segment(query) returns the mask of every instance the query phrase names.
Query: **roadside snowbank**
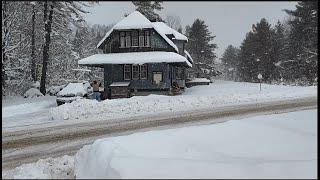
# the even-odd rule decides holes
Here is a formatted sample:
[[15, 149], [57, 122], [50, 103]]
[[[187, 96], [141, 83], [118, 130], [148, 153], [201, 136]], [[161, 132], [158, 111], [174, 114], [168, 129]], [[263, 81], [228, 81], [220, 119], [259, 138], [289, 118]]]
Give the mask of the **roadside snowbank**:
[[186, 89], [186, 91], [183, 95], [175, 96], [154, 95], [144, 96], [135, 96], [130, 98], [107, 100], [101, 102], [85, 99], [81, 99], [74, 102], [65, 104], [51, 109], [50, 114], [53, 120], [106, 120], [114, 118], [120, 118], [152, 114], [155, 113], [172, 113], [180, 111], [192, 111], [207, 108], [221, 107], [222, 106], [249, 103], [253, 103], [284, 99], [290, 99], [300, 97], [317, 96], [317, 86], [305, 87], [298, 87], [275, 85], [263, 85], [261, 93], [259, 90], [259, 84], [233, 82], [217, 81], [207, 86], [198, 86]]
[[41, 159], [35, 163], [32, 163], [24, 164], [12, 170], [6, 171], [2, 171], [2, 177], [8, 179], [70, 179], [74, 178], [74, 157], [65, 155], [66, 156], [55, 158], [53, 158]]
[[[7, 118], [20, 115], [25, 115], [26, 119], [27, 117], [27, 115], [32, 113], [36, 112], [56, 106], [56, 100], [55, 102], [56, 97], [49, 97], [45, 96], [47, 97], [40, 97], [34, 98], [34, 101], [21, 101], [21, 104], [15, 105], [8, 105], [2, 106], [2, 118]], [[8, 120], [4, 119], [2, 119], [6, 122]], [[15, 103], [13, 102], [12, 102], [10, 103]]]
[[77, 178], [147, 178], [270, 178], [317, 178], [317, 110], [307, 110], [298, 112], [254, 117], [238, 121], [229, 121], [224, 123], [202, 126], [187, 127], [176, 129], [162, 130], [138, 133], [130, 135], [100, 139], [78, 151], [75, 157], [75, 173]]

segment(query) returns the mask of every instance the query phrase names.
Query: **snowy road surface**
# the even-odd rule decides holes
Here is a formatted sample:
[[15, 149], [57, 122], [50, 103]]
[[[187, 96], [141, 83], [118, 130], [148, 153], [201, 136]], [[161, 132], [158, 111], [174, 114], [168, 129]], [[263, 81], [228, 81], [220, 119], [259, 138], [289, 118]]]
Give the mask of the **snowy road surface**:
[[173, 127], [163, 130], [151, 129], [147, 131], [121, 136], [105, 138], [81, 149], [76, 156], [67, 156], [40, 160], [36, 163], [26, 164], [12, 170], [2, 172], [2, 178], [75, 178], [87, 178], [191, 178], [251, 178], [283, 178], [292, 179], [297, 178], [308, 179], [317, 177], [317, 109], [278, 114], [264, 115], [244, 118], [237, 122], [239, 118], [231, 117], [230, 121], [222, 123], [214, 124], [209, 120], [205, 123], [181, 128]]
[[184, 112], [173, 114], [161, 114], [123, 120], [112, 123], [108, 121], [102, 121], [90, 122], [59, 126], [42, 128], [30, 130], [24, 130], [13, 132], [2, 132], [2, 163], [3, 167], [13, 167], [23, 162], [28, 162], [36, 160], [37, 158], [55, 155], [59, 155], [73, 153], [84, 145], [104, 135], [117, 133], [144, 128], [150, 128], [162, 125], [172, 126], [176, 124], [190, 122], [195, 123], [212, 119], [213, 123], [226, 121], [231, 117], [236, 117], [240, 118], [261, 114], [265, 114], [294, 111], [300, 109], [304, 109], [317, 108], [317, 101], [316, 97], [312, 97], [308, 98], [304, 98], [261, 103], [257, 104], [237, 105], [211, 109], [205, 109], [202, 111], [188, 112]]

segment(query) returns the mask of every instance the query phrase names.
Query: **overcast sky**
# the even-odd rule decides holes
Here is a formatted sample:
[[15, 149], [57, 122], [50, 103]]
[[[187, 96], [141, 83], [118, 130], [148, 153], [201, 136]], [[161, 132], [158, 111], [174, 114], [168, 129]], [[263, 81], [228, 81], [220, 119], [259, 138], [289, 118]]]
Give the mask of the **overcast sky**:
[[[218, 49], [215, 51], [220, 58], [228, 44], [229, 45], [239, 46], [244, 38], [246, 33], [250, 31], [252, 25], [258, 22], [262, 18], [266, 18], [270, 24], [275, 24], [279, 20], [283, 20], [286, 14], [282, 9], [295, 9], [296, 2], [292, 1], [268, 2], [240, 2], [236, 1], [232, 2], [222, 2], [196, 1], [192, 2], [188, 1], [187, 2], [179, 1], [164, 1], [163, 4], [164, 9], [159, 13], [164, 20], [167, 15], [178, 15], [181, 19], [183, 28], [187, 25], [191, 25], [197, 17], [202, 20], [208, 25], [209, 29], [216, 37], [213, 41], [218, 45]], [[120, 21], [125, 13], [132, 13], [135, 9], [131, 1], [121, 1], [115, 2], [110, 1], [108, 2], [99, 2], [99, 4], [87, 9], [90, 13], [84, 16], [89, 24], [103, 24], [108, 25]]]

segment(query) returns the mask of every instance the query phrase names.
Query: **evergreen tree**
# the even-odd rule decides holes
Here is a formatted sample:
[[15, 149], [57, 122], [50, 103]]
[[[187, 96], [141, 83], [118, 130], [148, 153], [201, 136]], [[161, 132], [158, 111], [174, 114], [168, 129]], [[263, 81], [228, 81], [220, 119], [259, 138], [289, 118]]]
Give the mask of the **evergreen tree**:
[[318, 1], [302, 1], [297, 4], [295, 10], [285, 10], [289, 15], [293, 17], [289, 22], [290, 27], [291, 25], [291, 30], [289, 38], [290, 40], [290, 61], [292, 63], [287, 65], [292, 67], [293, 79], [300, 78], [305, 78], [310, 84], [317, 79], [318, 57], [318, 51], [317, 47], [318, 41], [318, 33], [317, 29], [318, 21]]
[[153, 22], [158, 21], [163, 21], [159, 14], [156, 13], [155, 10], [160, 11], [164, 8], [162, 6], [162, 1], [151, 1], [143, 0], [141, 1], [132, 1], [132, 2], [136, 8], [136, 10], [143, 14], [147, 18], [151, 21]]
[[253, 69], [257, 68], [256, 62], [257, 62], [255, 57], [256, 43], [255, 39], [254, 34], [251, 30], [250, 32], [246, 34], [246, 37], [242, 43], [240, 47], [240, 51], [239, 60], [240, 60], [238, 65], [237, 72], [237, 76], [243, 81], [249, 82], [253, 81], [253, 77], [256, 70]]
[[237, 48], [232, 46], [233, 45], [229, 45], [226, 49], [222, 56], [221, 61], [222, 61], [223, 69], [225, 77], [229, 80], [235, 80], [236, 71], [239, 61], [239, 57], [240, 49]]
[[287, 61], [288, 53], [288, 40], [285, 33], [285, 28], [283, 24], [279, 21], [278, 21], [274, 28], [274, 33], [275, 31], [274, 38], [273, 46], [274, 50], [274, 57], [276, 62], [275, 63], [275, 70], [273, 73], [274, 78], [275, 76], [275, 80], [277, 80], [284, 81], [288, 79], [291, 73], [289, 75], [288, 70], [289, 69], [285, 66], [284, 66]]
[[186, 27], [186, 33], [188, 37], [189, 41], [186, 45], [187, 50], [193, 58], [194, 60], [195, 66], [191, 68], [192, 69], [188, 71], [191, 71], [196, 72], [196, 76], [199, 77], [204, 77], [213, 76], [217, 75], [217, 73], [214, 69], [214, 61], [216, 57], [216, 55], [214, 51], [217, 47], [217, 45], [211, 41], [215, 40], [213, 39], [216, 37], [212, 35], [204, 21], [199, 19], [196, 19], [190, 28]]
[[240, 70], [243, 80], [257, 82], [258, 78], [257, 79], [258, 74], [262, 74], [264, 82], [270, 82], [276, 78], [274, 74], [276, 66], [275, 67], [276, 60], [273, 45], [274, 47], [274, 39], [275, 35], [274, 31], [269, 24], [266, 19], [262, 18], [260, 22], [252, 26], [252, 30], [248, 33], [246, 38], [242, 44], [241, 49], [240, 57], [241, 61], [241, 70]]

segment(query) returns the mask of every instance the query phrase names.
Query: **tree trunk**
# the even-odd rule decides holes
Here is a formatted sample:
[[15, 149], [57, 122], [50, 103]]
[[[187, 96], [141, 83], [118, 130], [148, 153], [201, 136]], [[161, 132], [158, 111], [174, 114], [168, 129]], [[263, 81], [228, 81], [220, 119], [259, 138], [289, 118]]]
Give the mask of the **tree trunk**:
[[31, 74], [33, 81], [36, 81], [37, 80], [35, 59], [35, 5], [33, 5], [32, 14], [32, 29], [31, 46], [31, 56], [32, 60], [31, 65]]
[[43, 49], [43, 62], [41, 78], [40, 87], [40, 92], [45, 95], [46, 93], [46, 86], [45, 88], [46, 78], [47, 66], [49, 58], [49, 52], [51, 29], [52, 22], [53, 16], [53, 4], [50, 5], [49, 16], [49, 17], [47, 16], [48, 8], [48, 3], [49, 2], [45, 1], [44, 6], [44, 13], [45, 31], [45, 41]]
[[7, 56], [5, 50], [5, 49], [7, 45], [7, 40], [6, 38], [8, 33], [7, 24], [8, 19], [7, 18], [7, 2], [5, 1], [3, 1], [2, 13], [2, 20], [4, 20], [2, 26], [3, 24], [3, 33], [4, 33], [2, 37], [4, 37], [4, 39], [2, 39], [2, 96], [5, 96], [6, 84], [5, 82], [6, 78], [5, 65], [7, 61]]

